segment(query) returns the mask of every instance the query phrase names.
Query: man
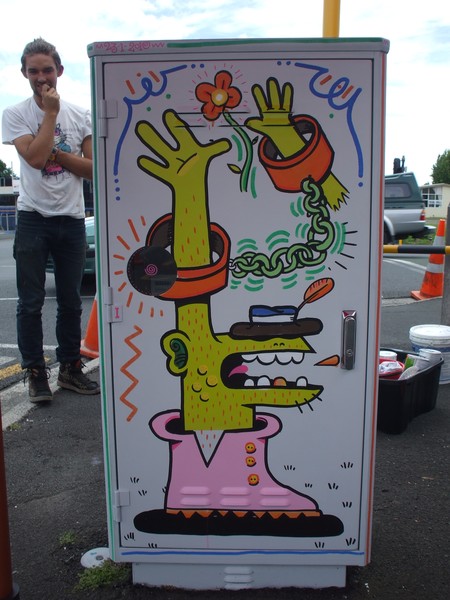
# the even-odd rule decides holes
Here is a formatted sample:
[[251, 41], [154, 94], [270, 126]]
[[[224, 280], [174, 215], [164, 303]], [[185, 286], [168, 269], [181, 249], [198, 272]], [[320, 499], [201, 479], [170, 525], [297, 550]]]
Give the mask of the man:
[[60, 57], [54, 46], [39, 37], [26, 45], [22, 57], [22, 74], [29, 81], [33, 94], [29, 99], [4, 110], [2, 121], [3, 143], [14, 144], [20, 159], [20, 186], [17, 204], [17, 222], [14, 246], [18, 294], [17, 319], [18, 344], [22, 357], [22, 368], [27, 370], [31, 402], [51, 401], [52, 397], [43, 351], [42, 309], [45, 296], [45, 270], [49, 254], [53, 258], [57, 303], [56, 334], [58, 343], [56, 355], [60, 365], [57, 383], [61, 387], [83, 394], [97, 394], [100, 390], [98, 384], [83, 375], [80, 354], [81, 330], [81, 299], [80, 290], [85, 258], [84, 200], [82, 191], [83, 179], [92, 179], [92, 145], [90, 111], [61, 100], [57, 90], [57, 81], [64, 71]]

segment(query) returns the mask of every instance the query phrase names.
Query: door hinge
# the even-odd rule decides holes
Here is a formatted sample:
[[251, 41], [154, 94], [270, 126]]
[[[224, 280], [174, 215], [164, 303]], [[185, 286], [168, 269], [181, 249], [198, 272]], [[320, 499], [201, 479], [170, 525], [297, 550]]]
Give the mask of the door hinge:
[[104, 138], [108, 137], [108, 119], [118, 118], [118, 104], [116, 100], [100, 100], [97, 106], [97, 130], [99, 138]]
[[106, 322], [109, 323], [122, 322], [123, 318], [123, 305], [114, 303], [114, 293], [113, 288], [108, 286], [104, 288], [103, 293], [103, 304], [105, 308]]
[[114, 492], [113, 502], [112, 507], [112, 517], [115, 522], [120, 522], [122, 519], [122, 507], [130, 505], [130, 490], [119, 489]]
[[112, 305], [113, 303], [114, 292], [112, 287], [108, 286], [103, 288], [103, 304], [107, 306]]
[[104, 291], [104, 302], [106, 317], [106, 321], [109, 323], [122, 322], [123, 318], [123, 305], [121, 304], [114, 303], [114, 295], [113, 288], [107, 287]]

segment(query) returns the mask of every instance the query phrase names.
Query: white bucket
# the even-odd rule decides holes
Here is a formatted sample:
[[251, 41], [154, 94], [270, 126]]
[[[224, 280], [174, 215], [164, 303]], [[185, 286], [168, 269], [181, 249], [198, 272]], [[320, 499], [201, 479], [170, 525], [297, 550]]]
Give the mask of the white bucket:
[[409, 333], [413, 351], [419, 353], [421, 349], [426, 348], [440, 351], [444, 360], [441, 370], [439, 384], [450, 383], [450, 327], [436, 324], [425, 324], [411, 327]]

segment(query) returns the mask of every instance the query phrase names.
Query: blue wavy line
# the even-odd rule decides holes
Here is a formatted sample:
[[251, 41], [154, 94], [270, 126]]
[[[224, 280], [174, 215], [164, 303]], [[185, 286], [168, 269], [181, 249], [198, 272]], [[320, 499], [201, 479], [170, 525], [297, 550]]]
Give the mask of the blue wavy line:
[[328, 68], [297, 62], [294, 66], [315, 71], [317, 72], [311, 79], [309, 83], [309, 88], [312, 94], [320, 98], [327, 99], [329, 106], [338, 111], [347, 109], [347, 122], [349, 130], [355, 146], [358, 162], [358, 174], [361, 179], [364, 173], [364, 161], [361, 146], [352, 118], [352, 111], [358, 96], [362, 93], [362, 88], [356, 88], [348, 101], [341, 105], [337, 105], [333, 99], [341, 96], [350, 83], [350, 80], [346, 77], [342, 77], [333, 83], [328, 92], [322, 93], [314, 87], [318, 78], [330, 72]]
[[115, 154], [114, 167], [114, 175], [117, 177], [120, 158], [121, 149], [131, 123], [133, 110], [133, 106], [139, 105], [146, 101], [150, 97], [156, 97], [161, 95], [166, 90], [169, 74], [185, 69], [188, 65], [181, 65], [161, 71], [160, 73], [162, 80], [161, 87], [157, 90], [153, 90], [153, 83], [151, 79], [147, 77], [144, 77], [141, 82], [144, 91], [144, 95], [137, 99], [133, 99], [125, 97], [123, 99], [127, 107], [127, 116], [123, 130], [119, 138]]

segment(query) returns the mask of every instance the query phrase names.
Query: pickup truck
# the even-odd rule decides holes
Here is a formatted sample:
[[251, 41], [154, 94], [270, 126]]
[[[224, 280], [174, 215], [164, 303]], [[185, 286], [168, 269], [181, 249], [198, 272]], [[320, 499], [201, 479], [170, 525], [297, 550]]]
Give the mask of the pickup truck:
[[436, 227], [426, 226], [424, 203], [422, 199], [421, 192], [416, 180], [414, 173], [403, 172], [385, 176], [384, 213], [384, 227], [383, 244], [389, 244], [404, 239], [411, 235], [415, 238], [420, 238], [425, 236], [434, 231]]

